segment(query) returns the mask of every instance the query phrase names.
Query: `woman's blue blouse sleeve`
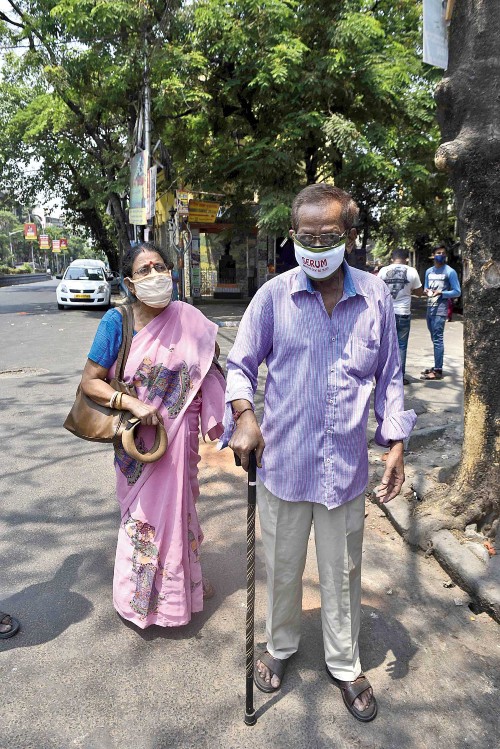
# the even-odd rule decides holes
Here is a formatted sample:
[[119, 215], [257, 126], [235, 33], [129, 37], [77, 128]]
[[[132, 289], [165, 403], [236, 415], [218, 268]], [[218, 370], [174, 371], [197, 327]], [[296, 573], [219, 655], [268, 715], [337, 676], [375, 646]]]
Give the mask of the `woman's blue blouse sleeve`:
[[120, 312], [116, 309], [111, 309], [105, 313], [101, 320], [89, 353], [88, 358], [106, 369], [110, 368], [117, 358], [122, 340], [122, 317]]

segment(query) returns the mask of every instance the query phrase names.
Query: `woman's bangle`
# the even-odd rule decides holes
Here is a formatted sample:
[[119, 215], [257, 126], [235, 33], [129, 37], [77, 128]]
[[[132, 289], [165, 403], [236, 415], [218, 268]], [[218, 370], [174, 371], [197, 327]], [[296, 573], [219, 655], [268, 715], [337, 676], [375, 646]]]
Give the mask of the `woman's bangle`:
[[252, 411], [253, 413], [253, 408], [249, 407], [239, 411], [233, 411], [233, 418], [236, 423], [241, 416], [241, 415], [247, 411]]
[[119, 391], [115, 391], [111, 397], [109, 403], [109, 408], [112, 409], [116, 407], [115, 404], [118, 394], [119, 396]]

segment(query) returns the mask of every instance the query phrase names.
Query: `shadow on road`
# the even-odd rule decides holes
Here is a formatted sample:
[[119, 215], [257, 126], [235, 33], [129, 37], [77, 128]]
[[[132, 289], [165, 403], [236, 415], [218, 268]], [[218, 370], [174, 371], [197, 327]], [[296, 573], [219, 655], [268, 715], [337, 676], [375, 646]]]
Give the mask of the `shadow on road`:
[[0, 603], [1, 610], [11, 613], [21, 622], [21, 631], [11, 639], [1, 641], [2, 650], [31, 647], [46, 643], [56, 638], [73, 624], [82, 621], [92, 613], [94, 606], [87, 598], [70, 590], [77, 578], [79, 568], [85, 559], [84, 554], [71, 554], [63, 563], [51, 580], [29, 586]]

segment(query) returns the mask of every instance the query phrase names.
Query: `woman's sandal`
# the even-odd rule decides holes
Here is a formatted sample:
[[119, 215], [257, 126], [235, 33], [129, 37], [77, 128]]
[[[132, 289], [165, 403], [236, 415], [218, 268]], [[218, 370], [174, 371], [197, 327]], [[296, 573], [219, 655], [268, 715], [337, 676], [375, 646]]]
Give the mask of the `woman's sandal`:
[[203, 600], [208, 600], [212, 598], [215, 594], [215, 589], [209, 579], [205, 577], [202, 578], [203, 596]]
[[[6, 639], [11, 637], [15, 635], [19, 631], [20, 625], [19, 621], [10, 615], [0, 611], [0, 624], [7, 626], [11, 626], [11, 629], [6, 632], [0, 632], [0, 639]], [[7, 619], [10, 621], [3, 621]]]
[[349, 712], [358, 720], [362, 722], [368, 722], [372, 720], [376, 717], [378, 710], [377, 702], [374, 695], [372, 694], [371, 700], [367, 708], [362, 711], [358, 710], [354, 705], [356, 698], [365, 691], [371, 687], [367, 678], [362, 674], [355, 680], [348, 683], [346, 687], [343, 682], [334, 677], [326, 665], [326, 672], [331, 680], [341, 691], [344, 703]]
[[288, 659], [285, 660], [275, 659], [267, 651], [257, 658], [262, 663], [271, 671], [271, 676], [276, 675], [280, 680], [280, 684], [276, 687], [272, 686], [271, 681], [267, 682], [264, 679], [260, 674], [256, 664], [254, 667], [254, 680], [255, 684], [260, 691], [267, 693], [271, 693], [279, 690], [281, 686], [283, 676], [285, 672], [288, 661]]

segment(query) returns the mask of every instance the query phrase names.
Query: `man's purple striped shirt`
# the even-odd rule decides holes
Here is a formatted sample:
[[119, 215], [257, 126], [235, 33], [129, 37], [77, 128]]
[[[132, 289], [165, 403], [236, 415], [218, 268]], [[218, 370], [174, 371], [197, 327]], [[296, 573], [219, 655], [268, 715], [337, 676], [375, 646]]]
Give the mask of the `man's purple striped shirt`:
[[273, 494], [285, 500], [319, 502], [331, 509], [355, 498], [365, 490], [368, 479], [368, 461], [366, 432], [371, 391], [375, 380], [374, 408], [378, 426], [375, 439], [381, 445], [408, 437], [416, 421], [414, 411], [404, 411], [403, 385], [392, 299], [385, 283], [370, 274], [351, 268], [344, 262], [344, 294], [329, 317], [321, 297], [302, 270], [295, 268], [271, 280], [259, 289], [243, 316], [235, 342], [228, 356], [225, 427], [222, 443], [226, 445], [234, 428], [230, 402], [242, 398], [254, 403], [259, 363], [266, 361], [268, 371], [265, 389], [264, 415], [261, 427], [266, 446], [259, 477]]

